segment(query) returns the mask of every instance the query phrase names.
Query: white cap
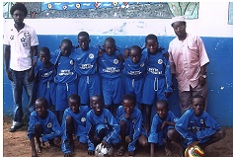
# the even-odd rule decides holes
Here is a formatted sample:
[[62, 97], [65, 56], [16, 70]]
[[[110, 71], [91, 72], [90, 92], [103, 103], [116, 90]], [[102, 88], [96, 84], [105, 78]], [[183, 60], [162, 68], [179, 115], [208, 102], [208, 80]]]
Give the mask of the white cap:
[[186, 22], [185, 19], [185, 17], [183, 16], [175, 16], [177, 17], [173, 17], [172, 20], [171, 26], [172, 25], [174, 24], [172, 23], [179, 22]]

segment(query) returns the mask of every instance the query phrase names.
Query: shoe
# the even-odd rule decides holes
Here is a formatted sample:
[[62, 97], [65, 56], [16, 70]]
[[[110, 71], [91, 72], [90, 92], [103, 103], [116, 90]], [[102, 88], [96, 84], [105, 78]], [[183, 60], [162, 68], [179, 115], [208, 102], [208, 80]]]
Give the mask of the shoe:
[[14, 132], [22, 127], [22, 123], [21, 125], [15, 126], [12, 125], [9, 130], [9, 132]]

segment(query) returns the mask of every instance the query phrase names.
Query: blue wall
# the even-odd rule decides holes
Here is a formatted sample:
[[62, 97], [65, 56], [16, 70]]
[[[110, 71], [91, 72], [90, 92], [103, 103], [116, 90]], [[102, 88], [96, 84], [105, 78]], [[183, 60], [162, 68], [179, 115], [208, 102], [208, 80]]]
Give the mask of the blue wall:
[[[206, 37], [202, 37], [210, 60], [207, 71], [209, 91], [208, 92], [208, 106], [207, 111], [223, 126], [233, 126], [232, 116], [233, 114], [233, 50], [233, 38], [222, 38]], [[72, 36], [58, 35], [39, 35], [39, 39], [40, 43], [39, 47], [44, 46], [49, 47], [51, 52], [53, 52], [60, 47], [59, 46], [62, 39], [67, 38], [71, 39], [74, 45], [78, 44], [77, 43], [77, 36], [73, 35]], [[4, 73], [3, 77], [4, 85], [3, 87], [4, 91], [3, 97], [4, 107], [4, 114], [8, 115], [12, 113], [13, 105], [13, 100], [10, 81], [9, 81]], [[139, 45], [143, 47], [144, 43], [145, 36], [114, 36], [117, 45], [122, 48], [129, 47], [133, 45]], [[180, 111], [178, 103], [178, 96], [177, 89], [169, 99], [170, 109], [178, 116], [180, 116]], [[175, 37], [166, 37], [158, 36], [160, 45], [168, 49], [169, 42]], [[107, 36], [91, 36], [91, 44], [103, 44], [104, 40]], [[24, 102], [27, 100], [24, 98]]]

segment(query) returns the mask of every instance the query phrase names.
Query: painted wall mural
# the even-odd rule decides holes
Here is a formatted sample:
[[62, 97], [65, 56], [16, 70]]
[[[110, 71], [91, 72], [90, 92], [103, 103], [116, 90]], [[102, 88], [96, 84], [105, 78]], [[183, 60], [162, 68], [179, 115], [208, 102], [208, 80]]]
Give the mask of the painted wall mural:
[[[82, 18], [117, 19], [125, 19], [129, 18], [136, 19], [168, 19], [172, 18], [174, 16], [184, 15], [190, 19], [197, 19], [198, 15], [199, 3], [197, 2], [25, 2], [25, 4], [28, 9], [29, 13], [27, 18]], [[3, 14], [4, 18], [11, 18], [9, 11], [11, 7], [15, 2], [3, 2]]]

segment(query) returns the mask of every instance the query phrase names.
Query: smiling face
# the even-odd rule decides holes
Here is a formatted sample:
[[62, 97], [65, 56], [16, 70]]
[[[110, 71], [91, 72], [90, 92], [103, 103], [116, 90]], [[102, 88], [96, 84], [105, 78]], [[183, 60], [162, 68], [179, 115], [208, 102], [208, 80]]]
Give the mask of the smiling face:
[[20, 25], [23, 24], [23, 23], [25, 16], [24, 12], [20, 10], [15, 10], [12, 16], [12, 18], [13, 18], [16, 25]]
[[122, 103], [124, 110], [127, 115], [131, 115], [133, 111], [135, 104], [134, 105], [135, 102], [131, 100], [127, 99], [123, 99]]
[[192, 107], [194, 111], [194, 113], [196, 116], [200, 116], [203, 112], [205, 108], [205, 103], [204, 99], [200, 98], [196, 97], [198, 98], [193, 98], [192, 101]]
[[44, 50], [45, 49], [41, 49], [39, 53], [39, 57], [41, 62], [44, 64], [45, 64], [49, 63], [50, 57], [50, 53], [49, 52]]
[[92, 109], [93, 109], [95, 114], [98, 116], [100, 116], [102, 114], [103, 106], [100, 96], [94, 96], [92, 97], [91, 97], [90, 101]]
[[74, 99], [70, 97], [68, 100], [68, 104], [70, 109], [73, 113], [79, 113], [80, 109], [79, 106], [80, 108], [80, 100]]

